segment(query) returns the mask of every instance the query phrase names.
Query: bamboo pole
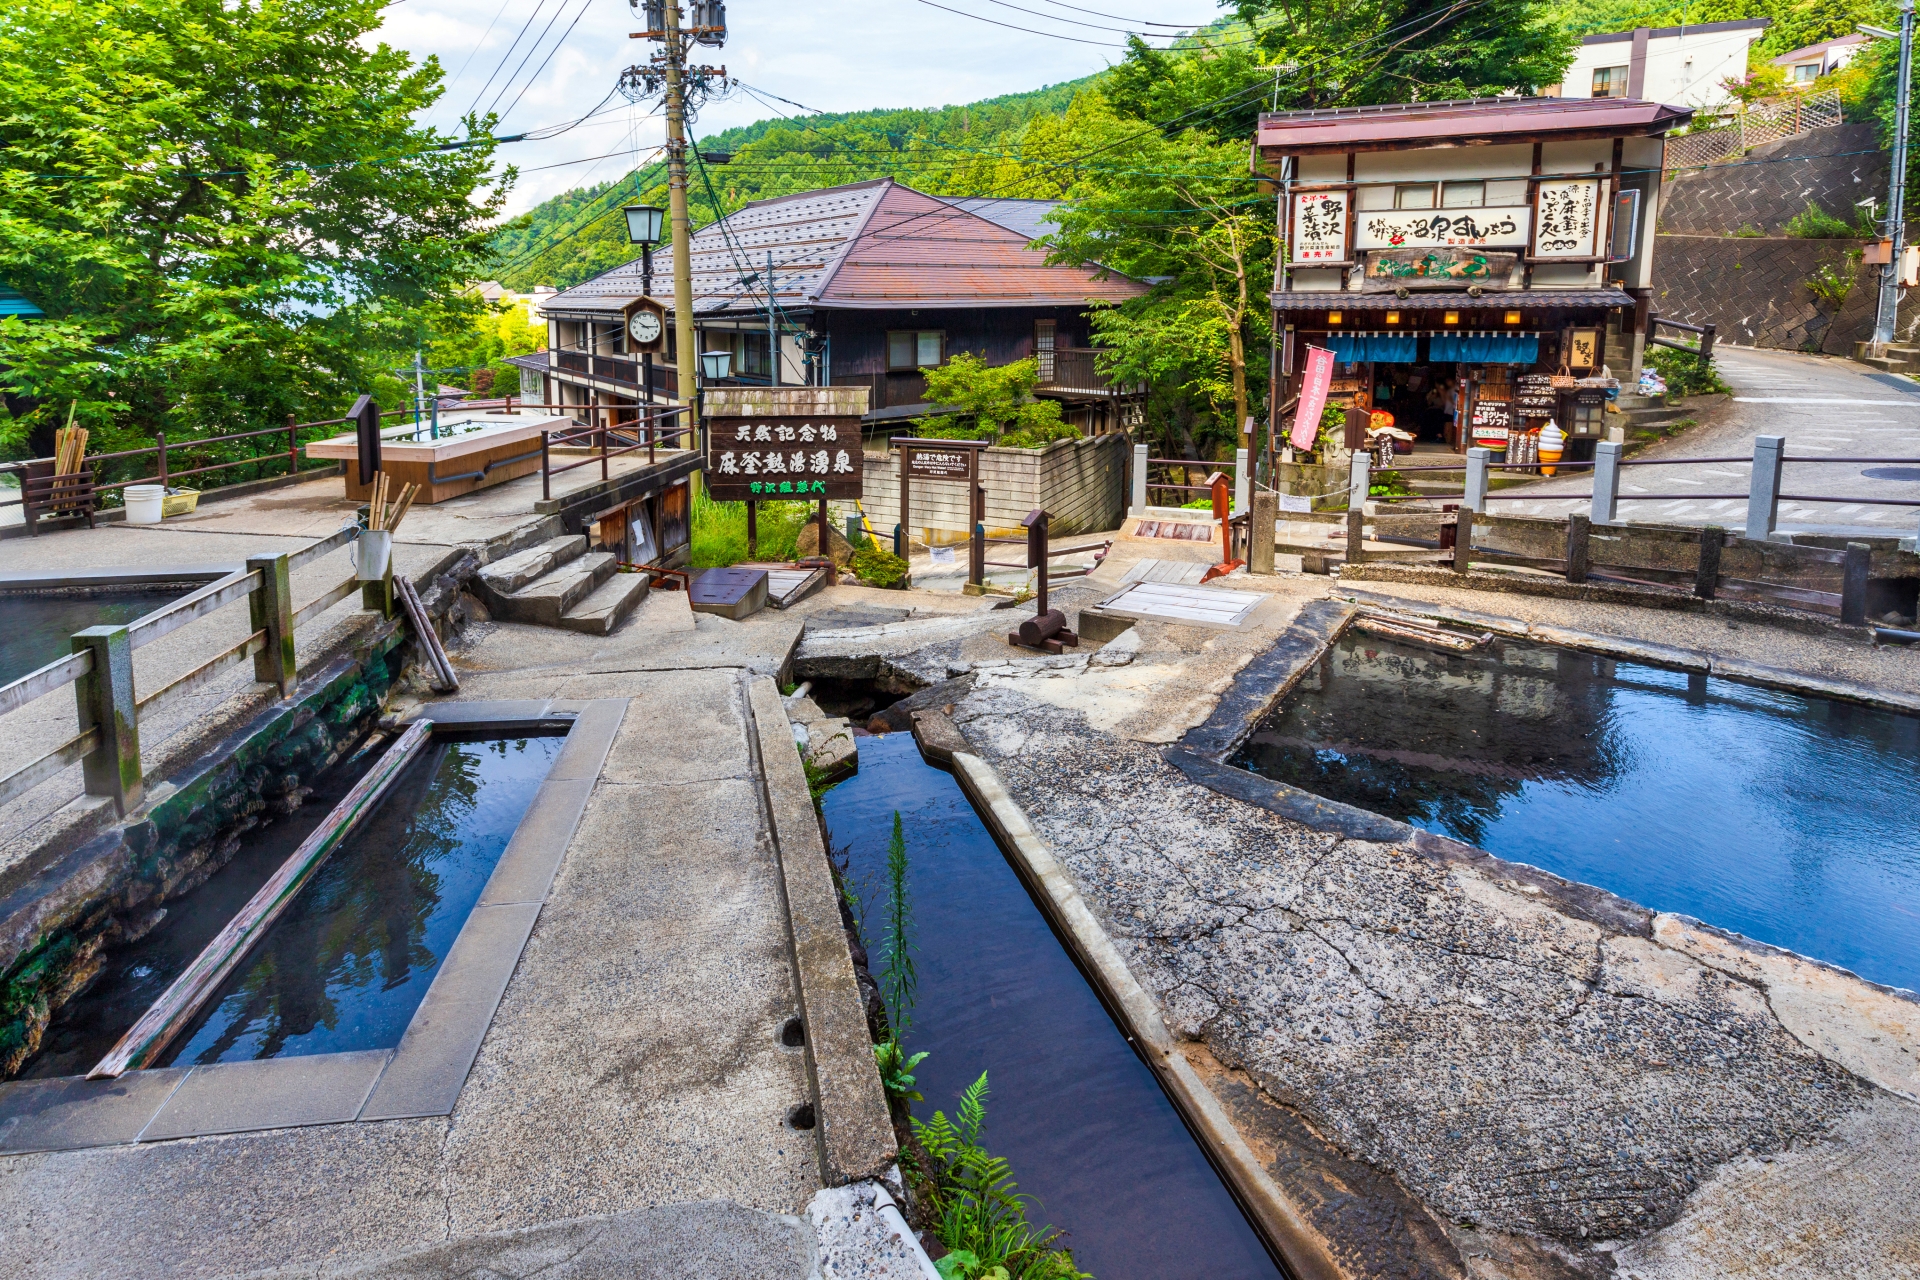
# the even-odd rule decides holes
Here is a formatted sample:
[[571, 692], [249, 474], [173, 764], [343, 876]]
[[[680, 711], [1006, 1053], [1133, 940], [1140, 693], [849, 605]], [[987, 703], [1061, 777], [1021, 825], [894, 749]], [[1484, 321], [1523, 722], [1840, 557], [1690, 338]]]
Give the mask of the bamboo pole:
[[390, 532], [397, 531], [401, 521], [407, 513], [420, 488], [419, 484], [408, 484], [403, 490], [399, 500], [396, 504], [396, 509], [387, 526]]
[[126, 1071], [148, 1066], [191, 1021], [200, 1008], [289, 905], [325, 859], [376, 806], [393, 783], [431, 739], [432, 722], [417, 719], [261, 888], [88, 1074], [88, 1079], [117, 1078]]
[[428, 665], [435, 671], [437, 691], [445, 693], [457, 692], [459, 687], [458, 678], [411, 580], [402, 575], [395, 575], [395, 587], [415, 632], [418, 641], [428, 660]]

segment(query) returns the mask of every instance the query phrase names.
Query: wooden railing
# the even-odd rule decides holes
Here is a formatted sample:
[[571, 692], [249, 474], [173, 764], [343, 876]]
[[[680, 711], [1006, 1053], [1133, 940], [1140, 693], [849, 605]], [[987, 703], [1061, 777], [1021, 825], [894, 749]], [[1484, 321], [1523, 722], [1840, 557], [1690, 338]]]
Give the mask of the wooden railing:
[[[75, 762], [84, 762], [87, 794], [111, 797], [122, 815], [139, 805], [144, 792], [140, 724], [181, 697], [200, 689], [232, 666], [252, 657], [256, 681], [275, 685], [281, 697], [292, 696], [298, 679], [294, 639], [297, 629], [361, 587], [364, 606], [391, 617], [393, 600], [391, 560], [385, 580], [363, 583], [353, 574], [296, 609], [289, 580], [292, 571], [349, 546], [359, 534], [358, 525], [350, 525], [293, 553], [249, 557], [245, 566], [129, 623], [89, 627], [72, 635], [73, 652], [0, 688], [0, 733], [8, 714], [70, 685], [75, 688], [79, 732], [0, 778], [0, 805], [6, 804]], [[137, 690], [132, 661], [134, 651], [244, 598], [249, 603], [249, 635], [143, 696]]]
[[[542, 431], [541, 450], [542, 500], [551, 500], [551, 477], [598, 461], [603, 481], [610, 477], [610, 460], [645, 448], [650, 464], [657, 461], [657, 448], [679, 449], [691, 447], [696, 427], [691, 423], [686, 406], [671, 407], [634, 406], [635, 418], [610, 422], [602, 421], [576, 429], [558, 432]], [[590, 455], [580, 460], [555, 467], [552, 461], [552, 451], [557, 448], [586, 449]], [[595, 412], [596, 418], [619, 409], [581, 406]]]
[[1097, 368], [1097, 348], [1056, 348], [1051, 352], [1038, 353], [1040, 379], [1037, 390], [1057, 394], [1077, 394], [1107, 397], [1144, 394], [1145, 384], [1116, 383]]
[[[585, 376], [639, 388], [642, 380], [645, 363], [641, 357], [615, 353], [597, 353], [565, 349], [549, 351], [549, 367]], [[663, 358], [655, 358], [652, 369], [652, 386], [656, 397], [670, 400], [678, 397], [678, 382], [677, 369]]]

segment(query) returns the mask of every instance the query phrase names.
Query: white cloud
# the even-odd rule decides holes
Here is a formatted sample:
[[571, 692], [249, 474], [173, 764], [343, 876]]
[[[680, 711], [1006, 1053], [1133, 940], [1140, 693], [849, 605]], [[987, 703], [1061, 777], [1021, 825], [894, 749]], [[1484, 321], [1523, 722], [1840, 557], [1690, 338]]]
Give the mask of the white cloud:
[[[827, 111], [940, 106], [1033, 89], [1091, 74], [1119, 59], [1124, 35], [1078, 24], [1128, 26], [1044, 0], [1019, 0], [1026, 8], [1060, 12], [1059, 22], [978, 0], [939, 1], [999, 21], [1112, 44], [1081, 44], [1013, 31], [907, 0], [855, 8], [837, 0], [803, 6], [760, 0], [733, 0], [728, 6], [729, 43], [722, 49], [698, 48], [696, 60], [726, 69], [756, 88]], [[656, 46], [627, 36], [643, 24], [620, 0], [505, 0], [404, 0], [388, 7], [379, 38], [420, 58], [435, 54], [452, 80], [427, 122], [448, 130], [472, 104], [507, 111], [500, 132], [511, 133], [573, 119], [602, 99], [628, 64], [644, 62]], [[555, 139], [504, 146], [498, 154], [524, 171], [509, 204], [515, 213], [567, 190], [627, 173], [636, 155], [663, 142], [664, 125], [614, 98], [620, 108]], [[1204, 0], [1097, 0], [1085, 6], [1139, 21], [1206, 23], [1221, 10]], [[694, 128], [697, 138], [768, 117], [767, 109], [741, 94], [705, 107]], [[571, 23], [571, 34], [547, 57]]]

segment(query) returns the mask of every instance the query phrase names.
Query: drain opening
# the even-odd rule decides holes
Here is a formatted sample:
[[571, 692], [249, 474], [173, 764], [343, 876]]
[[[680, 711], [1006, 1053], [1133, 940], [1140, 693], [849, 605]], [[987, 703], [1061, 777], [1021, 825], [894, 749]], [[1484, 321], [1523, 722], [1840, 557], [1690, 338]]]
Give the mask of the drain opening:
[[805, 1102], [790, 1108], [787, 1114], [786, 1124], [791, 1128], [802, 1131], [811, 1131], [815, 1126], [816, 1120], [814, 1107], [811, 1102]]
[[780, 1036], [781, 1044], [788, 1048], [798, 1048], [805, 1044], [805, 1030], [803, 1020], [796, 1015], [786, 1020], [781, 1029]]

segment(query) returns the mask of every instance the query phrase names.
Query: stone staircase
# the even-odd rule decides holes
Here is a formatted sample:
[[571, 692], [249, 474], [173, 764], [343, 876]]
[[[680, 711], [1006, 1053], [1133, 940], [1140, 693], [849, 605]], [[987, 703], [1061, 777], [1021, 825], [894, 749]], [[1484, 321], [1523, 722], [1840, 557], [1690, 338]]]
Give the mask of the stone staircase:
[[1870, 344], [1856, 343], [1856, 359], [1874, 368], [1887, 372], [1905, 374], [1920, 374], [1920, 347], [1902, 344], [1888, 344], [1885, 356], [1875, 357], [1866, 354]]
[[596, 635], [608, 635], [636, 608], [648, 591], [650, 580], [645, 574], [618, 574], [616, 558], [609, 552], [589, 552], [584, 534], [556, 538], [488, 565], [478, 575], [481, 594], [495, 619], [570, 629]]
[[1622, 412], [1606, 415], [1609, 428], [1618, 422], [1623, 423], [1629, 438], [1636, 431], [1659, 429], [1697, 412], [1684, 406], [1668, 405], [1658, 398], [1623, 392], [1614, 402]]

